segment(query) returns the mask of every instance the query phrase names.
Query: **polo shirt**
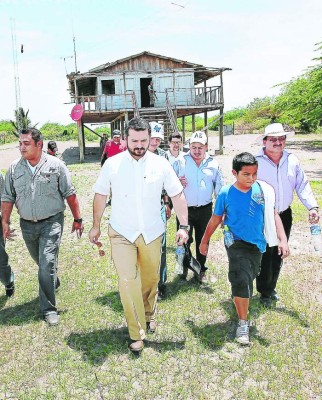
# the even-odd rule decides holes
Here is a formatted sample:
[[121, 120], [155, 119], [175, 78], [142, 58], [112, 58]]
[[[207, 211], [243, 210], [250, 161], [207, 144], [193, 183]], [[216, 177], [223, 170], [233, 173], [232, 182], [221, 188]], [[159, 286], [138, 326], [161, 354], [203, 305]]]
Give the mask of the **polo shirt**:
[[116, 143], [112, 140], [111, 140], [107, 142], [103, 151], [103, 155], [104, 153], [106, 154], [108, 158], [113, 156], [119, 153], [124, 151], [126, 148], [126, 147], [122, 142], [118, 143]]
[[93, 188], [94, 192], [103, 195], [109, 195], [112, 191], [112, 208], [109, 222], [114, 230], [123, 236], [132, 243], [142, 234], [146, 244], [150, 243], [162, 234], [165, 230], [165, 224], [162, 220], [160, 210], [160, 198], [163, 187], [171, 198], [181, 193], [183, 189], [181, 184], [170, 164], [166, 159], [148, 151], [139, 160], [135, 160], [127, 150], [108, 159], [107, 159]]

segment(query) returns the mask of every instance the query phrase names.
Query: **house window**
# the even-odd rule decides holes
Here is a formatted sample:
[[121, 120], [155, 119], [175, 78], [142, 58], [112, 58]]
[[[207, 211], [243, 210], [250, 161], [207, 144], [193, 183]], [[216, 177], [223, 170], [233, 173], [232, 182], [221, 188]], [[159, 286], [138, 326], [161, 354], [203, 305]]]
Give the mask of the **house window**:
[[115, 81], [113, 80], [103, 80], [102, 83], [102, 94], [108, 95], [115, 94]]

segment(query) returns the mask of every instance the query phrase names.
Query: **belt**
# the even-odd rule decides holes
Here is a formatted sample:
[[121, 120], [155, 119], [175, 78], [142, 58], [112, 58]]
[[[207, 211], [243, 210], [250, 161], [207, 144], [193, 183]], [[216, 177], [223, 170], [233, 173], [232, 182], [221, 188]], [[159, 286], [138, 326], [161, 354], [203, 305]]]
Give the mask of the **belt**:
[[291, 209], [291, 207], [288, 207], [286, 210], [278, 212], [279, 216], [280, 215], [284, 213], [289, 212]]
[[43, 222], [48, 220], [54, 216], [51, 216], [44, 219], [38, 220], [28, 220], [23, 218], [19, 218], [23, 221], [26, 222], [34, 223]]
[[188, 206], [188, 209], [193, 209], [193, 210], [206, 208], [211, 206], [212, 208], [212, 202], [211, 202], [207, 204], [202, 206]]

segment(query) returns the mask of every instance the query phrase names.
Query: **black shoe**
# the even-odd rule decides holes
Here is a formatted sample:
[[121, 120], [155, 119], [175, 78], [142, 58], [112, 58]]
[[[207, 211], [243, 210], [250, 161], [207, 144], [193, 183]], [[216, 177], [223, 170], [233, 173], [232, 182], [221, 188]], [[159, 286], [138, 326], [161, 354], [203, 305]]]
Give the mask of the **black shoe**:
[[12, 271], [11, 275], [11, 279], [9, 284], [5, 286], [6, 296], [8, 297], [12, 297], [14, 295], [15, 289], [14, 277], [14, 273]]
[[274, 290], [270, 297], [273, 301], [279, 301], [280, 299], [280, 298], [276, 291]]
[[159, 302], [160, 300], [164, 300], [166, 297], [166, 287], [167, 286], [163, 285], [162, 286], [158, 288], [158, 298]]
[[55, 289], [57, 292], [59, 288], [61, 284], [60, 285], [60, 281], [58, 277], [57, 276], [55, 287]]
[[265, 297], [261, 296], [260, 298], [260, 302], [262, 305], [262, 306], [267, 308], [271, 307], [272, 303], [272, 301], [271, 297]]
[[184, 267], [183, 268], [183, 273], [178, 275], [180, 279], [185, 280], [186, 280], [188, 273], [188, 268]]

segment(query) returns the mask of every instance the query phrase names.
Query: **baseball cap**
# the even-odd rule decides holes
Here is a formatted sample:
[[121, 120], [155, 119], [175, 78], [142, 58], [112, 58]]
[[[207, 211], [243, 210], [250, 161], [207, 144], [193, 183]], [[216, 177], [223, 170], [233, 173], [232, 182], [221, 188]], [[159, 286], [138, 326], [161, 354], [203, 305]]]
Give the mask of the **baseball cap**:
[[190, 143], [200, 143], [204, 145], [208, 144], [207, 143], [207, 138], [206, 134], [202, 131], [198, 131], [194, 132], [190, 138], [189, 144]]
[[49, 141], [48, 143], [48, 147], [47, 145], [48, 149], [50, 149], [52, 151], [57, 152], [58, 150], [57, 145], [55, 141]]
[[159, 138], [162, 140], [164, 140], [164, 130], [163, 125], [157, 122], [153, 121], [151, 122], [149, 122], [151, 129], [151, 138]]
[[115, 136], [121, 136], [121, 134], [120, 130], [116, 129], [114, 131], [113, 129], [112, 136], [112, 137]]

